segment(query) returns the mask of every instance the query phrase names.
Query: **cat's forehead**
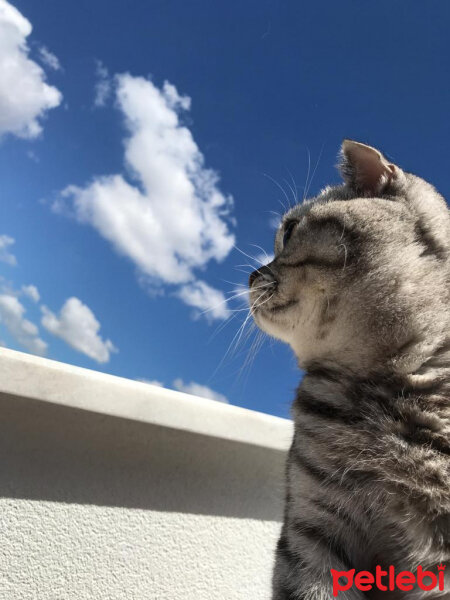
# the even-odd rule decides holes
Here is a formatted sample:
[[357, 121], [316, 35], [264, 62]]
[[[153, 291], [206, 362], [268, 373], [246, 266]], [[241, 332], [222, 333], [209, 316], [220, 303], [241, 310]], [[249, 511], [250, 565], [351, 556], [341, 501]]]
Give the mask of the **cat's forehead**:
[[283, 217], [280, 228], [290, 220], [302, 220], [308, 217], [312, 219], [327, 216], [342, 217], [345, 221], [366, 223], [374, 220], [388, 220], [394, 216], [408, 223], [415, 218], [415, 213], [403, 195], [370, 197], [362, 196], [346, 185], [326, 186], [316, 197], [314, 197], [303, 201], [290, 209]]
[[292, 219], [301, 219], [312, 213], [324, 211], [325, 207], [333, 202], [340, 201], [344, 201], [356, 198], [356, 195], [344, 185], [339, 185], [335, 186], [328, 186], [325, 188], [315, 197], [307, 199], [291, 208], [284, 216], [282, 221], [283, 223]]

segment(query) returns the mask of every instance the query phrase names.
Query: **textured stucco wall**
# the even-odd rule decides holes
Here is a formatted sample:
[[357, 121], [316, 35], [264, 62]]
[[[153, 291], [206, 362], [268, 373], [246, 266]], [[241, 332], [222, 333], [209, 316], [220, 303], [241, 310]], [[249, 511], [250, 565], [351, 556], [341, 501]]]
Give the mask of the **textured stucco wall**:
[[272, 555], [281, 520], [284, 451], [245, 444], [0, 393], [0, 599], [7, 600], [262, 600], [269, 598]]

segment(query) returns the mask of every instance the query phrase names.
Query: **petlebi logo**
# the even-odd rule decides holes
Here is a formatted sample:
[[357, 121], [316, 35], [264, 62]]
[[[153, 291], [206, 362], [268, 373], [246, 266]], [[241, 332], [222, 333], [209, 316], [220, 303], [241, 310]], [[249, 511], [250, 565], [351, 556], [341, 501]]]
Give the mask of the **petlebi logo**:
[[430, 591], [437, 588], [440, 591], [444, 591], [444, 572], [447, 565], [441, 564], [437, 566], [438, 575], [431, 571], [423, 570], [422, 566], [418, 566], [416, 574], [410, 571], [401, 571], [396, 573], [394, 566], [389, 566], [387, 571], [382, 569], [378, 564], [373, 574], [369, 571], [362, 571], [356, 572], [355, 568], [348, 571], [338, 571], [331, 568], [331, 573], [333, 581], [333, 596], [337, 597], [340, 591], [345, 591], [350, 589], [354, 586], [361, 591], [370, 591], [374, 586], [381, 591], [392, 591], [396, 590], [407, 591], [412, 591], [415, 585], [422, 590], [426, 591]]

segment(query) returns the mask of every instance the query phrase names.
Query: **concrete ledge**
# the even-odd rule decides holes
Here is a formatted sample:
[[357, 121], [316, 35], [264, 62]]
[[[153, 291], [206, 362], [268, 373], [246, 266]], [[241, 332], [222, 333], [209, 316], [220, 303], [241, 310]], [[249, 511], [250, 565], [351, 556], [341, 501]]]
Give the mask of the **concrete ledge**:
[[285, 450], [293, 432], [289, 421], [168, 390], [2, 349], [0, 353], [0, 502], [2, 542], [0, 550], [0, 595], [2, 600], [126, 600], [229, 600], [270, 599], [274, 554], [283, 516]]
[[0, 392], [11, 395], [146, 423], [266, 448], [285, 451], [289, 446], [293, 431], [291, 421], [155, 386], [77, 367], [2, 348], [0, 352]]

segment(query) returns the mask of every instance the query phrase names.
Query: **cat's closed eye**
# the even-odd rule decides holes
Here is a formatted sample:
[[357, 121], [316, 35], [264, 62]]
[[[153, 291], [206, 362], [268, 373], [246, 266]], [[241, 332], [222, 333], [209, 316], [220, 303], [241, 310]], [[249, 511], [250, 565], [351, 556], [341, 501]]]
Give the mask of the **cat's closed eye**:
[[294, 230], [298, 224], [298, 220], [291, 220], [286, 223], [286, 224], [284, 228], [283, 241], [283, 247], [285, 247], [291, 237]]

